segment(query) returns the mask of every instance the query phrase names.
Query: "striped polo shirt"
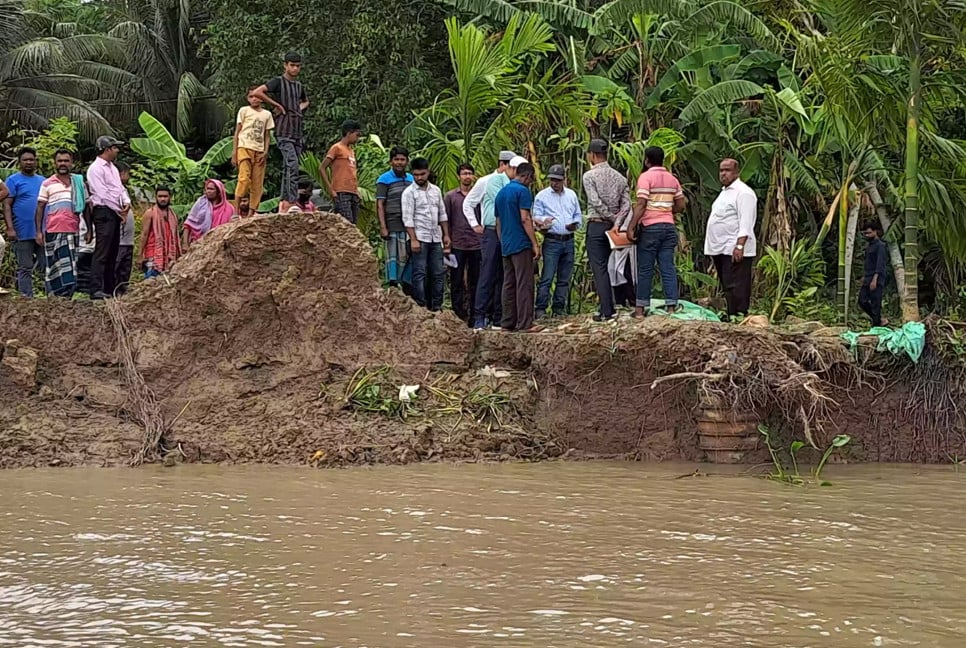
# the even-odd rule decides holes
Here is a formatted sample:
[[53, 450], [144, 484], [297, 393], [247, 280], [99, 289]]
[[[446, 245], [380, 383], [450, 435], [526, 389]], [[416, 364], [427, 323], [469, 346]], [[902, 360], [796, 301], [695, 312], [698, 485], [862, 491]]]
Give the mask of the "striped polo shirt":
[[674, 224], [673, 204], [675, 199], [684, 196], [681, 186], [677, 178], [664, 167], [651, 167], [639, 176], [637, 184], [637, 200], [648, 200], [641, 224], [647, 226], [663, 223]]
[[283, 76], [277, 76], [266, 83], [266, 88], [275, 100], [285, 108], [285, 114], [276, 117], [275, 132], [276, 138], [301, 140], [303, 135], [303, 117], [300, 107], [300, 103], [307, 100], [306, 94], [303, 86], [300, 82], [287, 79]]

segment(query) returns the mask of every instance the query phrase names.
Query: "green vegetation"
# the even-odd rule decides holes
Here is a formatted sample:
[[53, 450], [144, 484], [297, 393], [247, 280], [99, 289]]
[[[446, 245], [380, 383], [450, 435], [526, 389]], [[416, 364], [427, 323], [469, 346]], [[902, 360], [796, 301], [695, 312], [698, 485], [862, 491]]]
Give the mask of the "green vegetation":
[[788, 448], [788, 453], [792, 469], [787, 469], [778, 454], [778, 450], [772, 445], [771, 431], [767, 425], [759, 425], [758, 431], [763, 437], [772, 462], [773, 472], [767, 475], [770, 479], [793, 485], [803, 486], [812, 483], [822, 486], [827, 486], [831, 483], [821, 478], [823, 468], [836, 451], [848, 445], [851, 441], [851, 436], [841, 434], [834, 437], [824, 451], [809, 478], [801, 475], [798, 463], [797, 453], [807, 447], [806, 443], [799, 440], [793, 441]]
[[[955, 317], [966, 310], [966, 223], [960, 216], [966, 208], [966, 16], [961, 0], [809, 0], [800, 4], [681, 0], [425, 0], [393, 6], [366, 0], [255, 2], [24, 0], [5, 0], [0, 76], [5, 155], [35, 132], [60, 132], [63, 116], [76, 125], [76, 143], [89, 161], [91, 140], [104, 132], [156, 142], [157, 127], [141, 137], [147, 111], [178, 148], [177, 156], [135, 146], [135, 181], [148, 187], [156, 177], [193, 193], [202, 173], [220, 174], [230, 184], [231, 168], [214, 160], [247, 88], [278, 73], [283, 52], [296, 49], [306, 58], [304, 81], [313, 104], [306, 117], [309, 148], [303, 171], [316, 177], [319, 157], [338, 136], [338, 123], [352, 116], [383, 139], [361, 145], [357, 155], [364, 188], [386, 167], [385, 148], [400, 142], [431, 159], [442, 186], [454, 187], [456, 164], [469, 160], [484, 174], [502, 147], [525, 153], [542, 173], [551, 163], [567, 165], [570, 185], [579, 191], [584, 149], [591, 136], [614, 140], [613, 164], [636, 177], [646, 144], [662, 145], [690, 200], [679, 226], [690, 245], [679, 254], [678, 269], [693, 299], [713, 295], [700, 251], [707, 211], [718, 190], [717, 161], [733, 156], [743, 163], [742, 176], [762, 198], [757, 309], [777, 319], [787, 314], [848, 321], [861, 251], [852, 245], [857, 221], [874, 214], [884, 225], [898, 300], [886, 304], [907, 320], [932, 310]], [[578, 261], [570, 309], [587, 308], [588, 284]], [[267, 198], [277, 189], [277, 154], [270, 159]], [[379, 248], [369, 201], [362, 227]]]

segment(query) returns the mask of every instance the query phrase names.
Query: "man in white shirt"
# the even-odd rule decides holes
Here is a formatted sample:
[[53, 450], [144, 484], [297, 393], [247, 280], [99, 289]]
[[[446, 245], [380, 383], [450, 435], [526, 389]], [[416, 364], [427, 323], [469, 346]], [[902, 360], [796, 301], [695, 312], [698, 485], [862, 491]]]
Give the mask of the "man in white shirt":
[[723, 186], [721, 192], [713, 203], [706, 230], [704, 253], [712, 258], [727, 304], [728, 316], [734, 316], [747, 313], [750, 305], [753, 261], [757, 251], [754, 229], [757, 217], [757, 198], [755, 192], [739, 178], [740, 166], [735, 159], [723, 159], [719, 166], [719, 178]]
[[[479, 179], [464, 199], [463, 213], [468, 223], [477, 234], [482, 234], [481, 251], [481, 264], [476, 293], [472, 298], [472, 320], [474, 329], [483, 329], [489, 325], [498, 326], [502, 319], [501, 288], [503, 281], [503, 262], [500, 241], [496, 231], [496, 221], [494, 199], [497, 192], [488, 191], [490, 181], [500, 175], [501, 188], [509, 181], [505, 174], [510, 173], [510, 162], [519, 157], [512, 151], [504, 150], [499, 153], [497, 170]], [[477, 220], [475, 211], [478, 205], [481, 209], [481, 222]]]
[[[410, 238], [412, 271], [412, 295], [416, 303], [433, 311], [442, 311], [445, 287], [445, 272], [443, 256], [451, 251], [447, 215], [441, 190], [429, 181], [430, 170], [428, 161], [424, 158], [415, 158], [410, 166], [414, 181], [401, 194], [402, 220]], [[430, 295], [426, 294], [427, 282], [430, 286]]]

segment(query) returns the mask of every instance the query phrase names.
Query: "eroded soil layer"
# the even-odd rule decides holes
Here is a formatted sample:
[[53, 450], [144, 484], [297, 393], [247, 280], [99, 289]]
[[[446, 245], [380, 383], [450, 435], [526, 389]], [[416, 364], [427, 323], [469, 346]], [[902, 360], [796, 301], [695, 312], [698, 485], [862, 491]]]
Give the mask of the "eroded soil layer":
[[[359, 233], [333, 214], [300, 217], [264, 216], [216, 229], [179, 262], [169, 279], [141, 283], [112, 307], [100, 302], [6, 299], [0, 303], [0, 467], [63, 465], [127, 465], [142, 447], [152, 422], [165, 430], [160, 446], [149, 446], [147, 460], [335, 465], [443, 460], [540, 460], [558, 457], [619, 456], [643, 459], [701, 459], [694, 416], [699, 395], [710, 392], [738, 412], [755, 411], [786, 438], [809, 436], [820, 446], [841, 431], [854, 437], [845, 456], [854, 461], [946, 461], [966, 455], [960, 419], [936, 417], [920, 405], [943, 399], [941, 392], [919, 393], [923, 385], [893, 361], [856, 361], [832, 331], [805, 332], [649, 318], [599, 327], [579, 317], [539, 334], [473, 333], [450, 313], [430, 314], [397, 292], [380, 288], [375, 257]], [[131, 395], [134, 373], [150, 388], [160, 406], [160, 416]], [[115, 333], [117, 315], [123, 316], [132, 365], [125, 364]], [[420, 385], [412, 401], [399, 402], [401, 385]]]

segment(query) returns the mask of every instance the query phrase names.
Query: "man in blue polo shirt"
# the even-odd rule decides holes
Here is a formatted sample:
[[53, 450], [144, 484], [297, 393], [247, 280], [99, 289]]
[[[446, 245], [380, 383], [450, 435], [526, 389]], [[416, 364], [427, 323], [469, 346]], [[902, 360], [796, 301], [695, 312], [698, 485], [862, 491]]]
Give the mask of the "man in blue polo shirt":
[[534, 167], [528, 163], [521, 163], [516, 170], [516, 177], [497, 193], [495, 201], [496, 225], [501, 244], [503, 259], [502, 317], [501, 326], [503, 330], [526, 332], [537, 332], [543, 328], [533, 325], [534, 309], [534, 263], [540, 256], [540, 249], [536, 240], [531, 214], [533, 202], [529, 187], [534, 178]]
[[411, 270], [408, 266], [410, 248], [407, 233], [402, 218], [402, 206], [401, 197], [406, 188], [413, 183], [413, 176], [406, 171], [409, 161], [409, 152], [405, 147], [397, 146], [390, 151], [390, 160], [391, 168], [378, 178], [376, 188], [376, 202], [381, 234], [386, 246], [386, 281], [392, 286], [411, 283]]
[[45, 263], [45, 252], [43, 247], [37, 244], [36, 237], [37, 233], [35, 217], [39, 193], [44, 178], [36, 173], [37, 166], [36, 151], [31, 148], [22, 148], [18, 154], [19, 172], [12, 175], [5, 181], [9, 193], [4, 201], [4, 211], [8, 236], [11, 240], [17, 263], [16, 280], [18, 289], [23, 297], [33, 297], [32, 275], [35, 268], [43, 270]]

